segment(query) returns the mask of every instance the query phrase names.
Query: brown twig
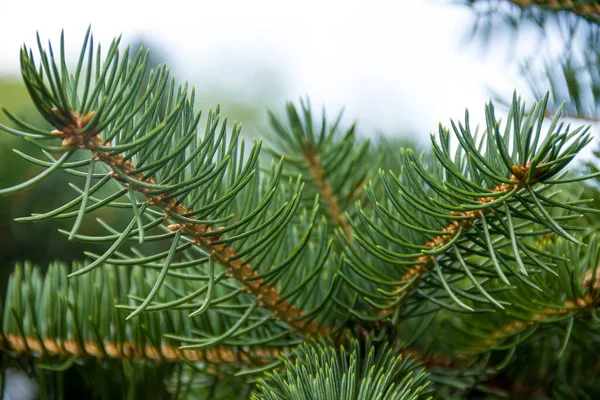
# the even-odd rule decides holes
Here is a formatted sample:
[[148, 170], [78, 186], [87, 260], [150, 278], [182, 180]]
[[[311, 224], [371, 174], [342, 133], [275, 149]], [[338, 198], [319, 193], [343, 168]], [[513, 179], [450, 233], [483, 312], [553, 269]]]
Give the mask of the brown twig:
[[512, 3], [522, 8], [537, 6], [553, 11], [565, 11], [572, 12], [582, 17], [592, 20], [596, 22], [600, 21], [600, 4], [594, 4], [585, 1], [567, 0], [508, 0]]
[[336, 227], [341, 228], [349, 241], [351, 238], [351, 228], [346, 215], [341, 209], [336, 196], [327, 177], [325, 175], [320, 161], [313, 146], [304, 138], [303, 142], [306, 150], [303, 157], [308, 167], [309, 172], [312, 178], [313, 182], [317, 188], [320, 196], [327, 205], [329, 213]]
[[158, 348], [150, 344], [141, 345], [131, 342], [118, 344], [107, 342], [100, 344], [90, 341], [84, 342], [83, 346], [76, 340], [59, 340], [52, 338], [45, 338], [41, 340], [35, 337], [10, 334], [2, 334], [3, 341], [2, 346], [5, 350], [19, 354], [27, 354], [31, 355], [38, 354], [42, 357], [72, 358], [84, 359], [88, 358], [99, 359], [117, 359], [150, 360], [166, 362], [179, 362], [183, 360], [194, 362], [203, 362], [214, 364], [261, 365], [270, 363], [279, 357], [282, 351], [278, 348], [251, 347], [244, 351], [228, 347], [215, 347], [207, 349], [182, 349], [176, 346], [165, 346]]

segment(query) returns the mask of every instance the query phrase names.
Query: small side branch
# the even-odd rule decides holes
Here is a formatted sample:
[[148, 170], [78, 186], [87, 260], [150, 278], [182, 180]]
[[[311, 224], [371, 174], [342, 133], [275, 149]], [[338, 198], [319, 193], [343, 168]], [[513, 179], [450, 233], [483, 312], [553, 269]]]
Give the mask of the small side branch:
[[302, 155], [308, 167], [308, 169], [313, 181], [319, 192], [320, 196], [326, 204], [331, 217], [336, 227], [341, 228], [348, 239], [351, 240], [351, 227], [345, 213], [341, 209], [336, 196], [327, 177], [324, 175], [322, 166], [320, 161], [313, 146], [305, 138], [304, 143], [306, 152]]
[[103, 342], [102, 346], [92, 341], [80, 343], [74, 340], [58, 340], [51, 338], [40, 339], [35, 337], [10, 334], [3, 334], [2, 346], [5, 350], [22, 355], [27, 354], [31, 355], [38, 354], [43, 357], [72, 358], [116, 359], [149, 360], [173, 363], [185, 360], [192, 362], [204, 362], [212, 364], [228, 364], [242, 366], [253, 366], [267, 364], [277, 359], [282, 351], [276, 348], [265, 348], [252, 346], [246, 351], [228, 347], [215, 347], [208, 349], [182, 349], [176, 346], [165, 346], [158, 348], [150, 344], [143, 345], [131, 342], [117, 343]]

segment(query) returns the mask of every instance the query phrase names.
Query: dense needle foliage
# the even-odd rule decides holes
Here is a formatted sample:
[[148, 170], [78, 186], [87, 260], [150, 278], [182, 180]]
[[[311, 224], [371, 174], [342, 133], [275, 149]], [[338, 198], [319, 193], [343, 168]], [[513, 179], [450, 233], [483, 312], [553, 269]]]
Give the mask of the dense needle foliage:
[[[422, 152], [384, 140], [370, 144], [337, 117], [315, 112], [307, 100], [288, 104], [284, 113], [269, 112], [270, 129], [259, 142], [247, 143], [241, 135], [241, 125], [221, 115], [220, 106], [203, 114], [194, 107], [195, 89], [176, 84], [165, 64], [151, 70], [148, 50], [132, 53], [116, 39], [104, 50], [87, 31], [76, 65], [67, 64], [63, 36], [58, 43], [21, 48], [21, 71], [27, 91], [48, 127], [35, 125], [4, 109], [10, 123], [0, 129], [29, 143], [35, 151], [16, 154], [40, 168], [35, 176], [0, 191], [3, 196], [25, 191], [58, 172], [69, 176], [68, 201], [55, 209], [40, 209], [18, 219], [23, 224], [55, 219], [73, 221], [70, 229], [60, 230], [65, 238], [89, 246], [80, 261], [36, 267], [26, 260], [14, 266], [1, 311], [1, 370], [22, 369], [36, 379], [42, 398], [72, 397], [75, 385], [93, 398], [339, 399], [512, 398], [597, 398], [600, 394], [600, 314], [600, 243], [595, 162], [572, 168], [574, 158], [592, 140], [590, 123], [596, 120], [600, 50], [594, 38], [600, 7], [597, 3], [512, 1], [493, 13], [517, 24], [532, 20], [543, 27], [550, 19], [585, 22], [585, 42], [596, 47], [581, 59], [574, 56], [545, 70], [546, 91], [532, 78], [532, 91], [539, 100], [529, 105], [516, 93], [499, 113], [490, 101], [479, 129], [468, 114], [431, 134], [430, 147]], [[494, 2], [470, 2], [485, 22]], [[88, 232], [85, 222], [100, 211], [100, 231]], [[107, 209], [120, 217], [106, 220]]]

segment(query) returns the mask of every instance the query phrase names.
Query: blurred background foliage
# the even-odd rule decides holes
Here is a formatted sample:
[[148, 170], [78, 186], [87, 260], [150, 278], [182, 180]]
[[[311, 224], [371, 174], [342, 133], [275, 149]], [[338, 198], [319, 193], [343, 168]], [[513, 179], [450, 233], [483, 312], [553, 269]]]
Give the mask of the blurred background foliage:
[[[14, 261], [29, 258], [35, 262], [44, 264], [53, 259], [68, 261], [82, 257], [81, 245], [62, 240], [55, 235], [56, 230], [67, 225], [54, 221], [44, 226], [16, 223], [14, 219], [29, 214], [30, 207], [36, 207], [43, 210], [50, 210], [62, 204], [72, 193], [54, 189], [62, 186], [66, 178], [65, 173], [57, 173], [50, 179], [32, 189], [13, 196], [0, 198], [0, 257], [4, 265], [12, 265]], [[0, 140], [0, 171], [0, 186], [5, 187], [13, 185], [39, 173], [39, 169], [31, 164], [23, 163], [21, 157], [16, 154], [13, 149], [40, 154], [33, 146], [10, 135], [1, 135]], [[45, 127], [45, 122], [38, 115], [21, 81], [3, 77], [0, 81], [0, 104], [14, 111], [17, 116], [33, 124]], [[3, 114], [0, 118], [1, 123], [11, 125], [7, 117]], [[9, 272], [5, 268], [2, 273]]]

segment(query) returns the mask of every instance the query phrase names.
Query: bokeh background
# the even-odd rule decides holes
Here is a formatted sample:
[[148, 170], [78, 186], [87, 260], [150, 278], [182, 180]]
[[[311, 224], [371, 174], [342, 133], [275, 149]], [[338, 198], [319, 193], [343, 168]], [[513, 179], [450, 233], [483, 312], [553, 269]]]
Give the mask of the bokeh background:
[[230, 1], [119, 1], [109, 0], [89, 6], [82, 1], [47, 1], [7, 2], [1, 24], [0, 71], [3, 75], [16, 75], [19, 69], [18, 51], [22, 43], [35, 44], [35, 32], [39, 31], [43, 40], [57, 39], [61, 29], [65, 29], [67, 48], [75, 60], [85, 31], [90, 23], [97, 41], [106, 43], [122, 32], [124, 43], [142, 42], [152, 47], [158, 59], [168, 61], [178, 79], [192, 82], [198, 89], [203, 106], [220, 101], [232, 114], [250, 108], [235, 117], [255, 122], [251, 115], [255, 108], [260, 115], [265, 106], [281, 106], [283, 99], [309, 95], [315, 104], [323, 103], [332, 108], [346, 107], [348, 118], [358, 118], [366, 133], [373, 130], [398, 131], [409, 128], [422, 133], [434, 129], [438, 122], [461, 114], [466, 106], [479, 110], [488, 96], [487, 86], [514, 88], [518, 86], [519, 75], [508, 51], [515, 43], [496, 43], [493, 51], [483, 55], [480, 46], [467, 44], [474, 21], [474, 12], [456, 2], [447, 0], [383, 1]]

